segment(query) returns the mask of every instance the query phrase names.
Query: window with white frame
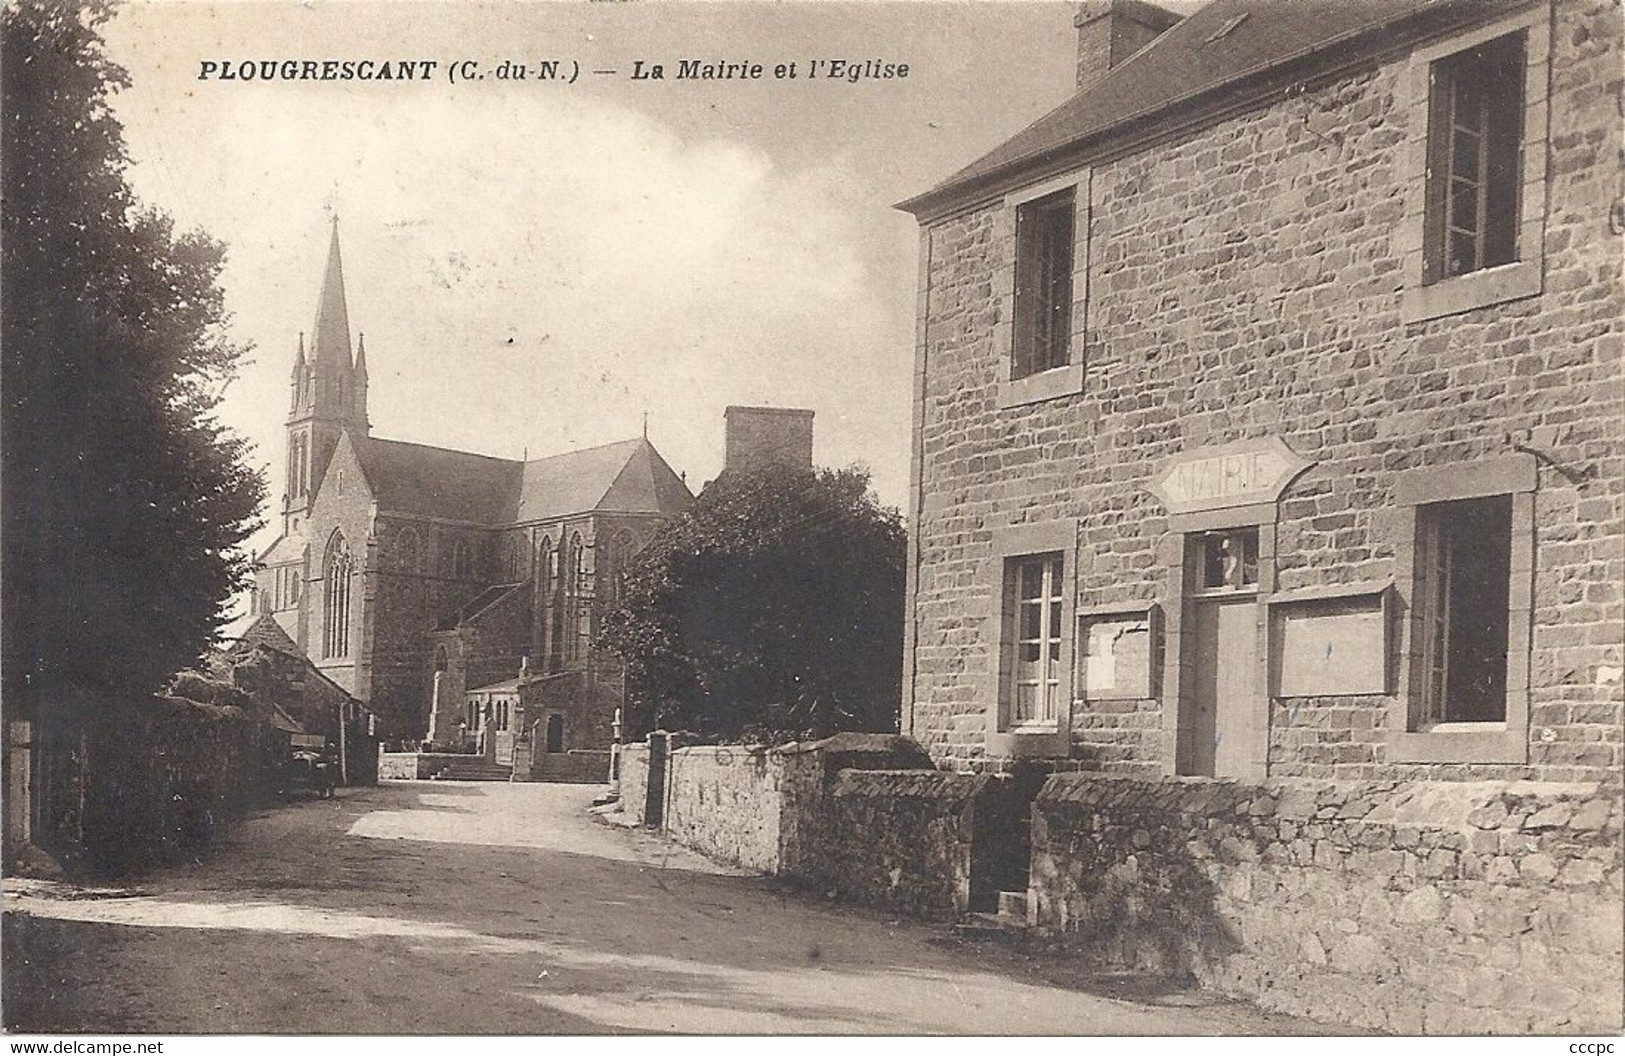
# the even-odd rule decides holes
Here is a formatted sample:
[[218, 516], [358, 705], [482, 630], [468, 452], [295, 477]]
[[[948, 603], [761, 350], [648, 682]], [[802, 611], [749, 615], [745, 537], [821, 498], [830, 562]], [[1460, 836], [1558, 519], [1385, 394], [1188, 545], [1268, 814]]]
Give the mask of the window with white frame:
[[1057, 715], [1064, 682], [1061, 671], [1065, 625], [1063, 619], [1063, 583], [1064, 557], [1057, 553], [1007, 559], [1006, 566], [1006, 641], [1014, 652], [1007, 665], [1005, 694], [1011, 725], [1054, 723]]

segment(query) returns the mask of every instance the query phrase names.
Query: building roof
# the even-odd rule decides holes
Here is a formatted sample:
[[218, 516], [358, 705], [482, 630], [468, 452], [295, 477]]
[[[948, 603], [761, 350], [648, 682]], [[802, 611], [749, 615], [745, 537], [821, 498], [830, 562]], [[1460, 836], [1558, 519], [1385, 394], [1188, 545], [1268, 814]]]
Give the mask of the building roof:
[[1024, 170], [1118, 133], [1130, 132], [1159, 116], [1227, 95], [1247, 81], [1302, 60], [1340, 58], [1343, 45], [1417, 15], [1432, 15], [1423, 21], [1442, 24], [1492, 10], [1497, 6], [1478, 0], [1213, 0], [1049, 113], [929, 191], [899, 204], [899, 208], [921, 215], [940, 212], [945, 205], [993, 189]]
[[259, 558], [259, 563], [268, 566], [297, 562], [302, 562], [306, 552], [307, 540], [303, 534], [296, 532], [278, 537]]
[[494, 525], [532, 522], [592, 511], [673, 515], [693, 501], [690, 490], [644, 437], [522, 462], [398, 441], [351, 436], [358, 458], [378, 506], [387, 511]]
[[381, 510], [486, 524], [505, 523], [522, 464], [517, 461], [400, 441], [360, 437], [351, 432], [350, 437], [372, 493]]
[[524, 523], [591, 511], [672, 515], [684, 509], [692, 500], [692, 493], [646, 439], [642, 437], [526, 462], [513, 521]]
[[464, 622], [475, 619], [483, 612], [496, 604], [524, 584], [510, 583], [491, 586], [482, 591], [470, 601], [441, 619], [434, 630], [439, 631], [447, 631], [454, 630]]
[[261, 613], [240, 630], [230, 626], [225, 631], [226, 636], [236, 638], [231, 649], [236, 650], [261, 645], [298, 656], [303, 656], [296, 643], [270, 613]]
[[495, 683], [466, 690], [464, 694], [481, 693], [512, 692], [517, 692], [521, 679], [513, 678]]

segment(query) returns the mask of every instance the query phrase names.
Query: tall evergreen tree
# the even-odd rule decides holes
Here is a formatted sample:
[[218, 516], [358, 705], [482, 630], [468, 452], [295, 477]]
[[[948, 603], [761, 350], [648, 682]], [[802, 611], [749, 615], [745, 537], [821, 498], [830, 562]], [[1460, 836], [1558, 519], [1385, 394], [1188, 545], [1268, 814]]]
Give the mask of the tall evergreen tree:
[[634, 733], [662, 726], [730, 737], [775, 740], [847, 731], [894, 732], [899, 716], [906, 540], [899, 516], [873, 501], [867, 474], [857, 470], [819, 471], [771, 466], [751, 473], [726, 472], [703, 492], [684, 515], [667, 524], [625, 572], [621, 606], [607, 614], [600, 644], [623, 657], [627, 665], [627, 722]]
[[109, 94], [128, 84], [124, 71], [107, 60], [98, 30], [111, 8], [22, 0], [6, 6], [3, 17], [0, 257], [3, 481], [4, 679], [9, 706], [61, 686], [77, 686], [96, 699], [157, 690], [176, 670], [196, 661], [223, 619], [226, 600], [245, 583], [248, 562], [236, 550], [253, 528], [265, 484], [245, 463], [245, 443], [222, 427], [213, 413], [244, 347], [229, 340], [219, 276], [224, 248], [201, 233], [177, 233], [165, 215], [140, 207], [126, 181], [127, 157], [122, 130], [109, 106]]

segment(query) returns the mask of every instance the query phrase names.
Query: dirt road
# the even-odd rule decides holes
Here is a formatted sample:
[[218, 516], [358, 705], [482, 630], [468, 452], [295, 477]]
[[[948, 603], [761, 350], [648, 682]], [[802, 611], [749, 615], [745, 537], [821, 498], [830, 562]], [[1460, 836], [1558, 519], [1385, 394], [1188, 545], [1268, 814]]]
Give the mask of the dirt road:
[[395, 783], [268, 811], [237, 827], [206, 863], [145, 879], [133, 888], [98, 892], [41, 882], [8, 881], [5, 903], [4, 1016], [7, 1028], [26, 1032], [579, 1034], [604, 1032], [1189, 1034], [1314, 1032], [1312, 1025], [1190, 995], [1112, 997], [1111, 983], [1082, 973], [1063, 959], [1030, 957], [996, 944], [958, 942], [946, 930], [821, 901], [762, 878], [739, 875], [645, 833], [606, 825], [586, 814], [592, 787], [531, 784]]

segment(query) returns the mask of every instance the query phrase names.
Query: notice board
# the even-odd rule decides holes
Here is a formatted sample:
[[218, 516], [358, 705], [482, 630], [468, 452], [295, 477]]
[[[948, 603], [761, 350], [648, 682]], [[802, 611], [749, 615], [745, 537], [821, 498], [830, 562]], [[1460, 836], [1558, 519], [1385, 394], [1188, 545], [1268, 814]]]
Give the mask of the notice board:
[[1285, 602], [1271, 605], [1274, 670], [1273, 696], [1294, 697], [1388, 694], [1389, 690], [1390, 622], [1386, 591], [1355, 596]]

